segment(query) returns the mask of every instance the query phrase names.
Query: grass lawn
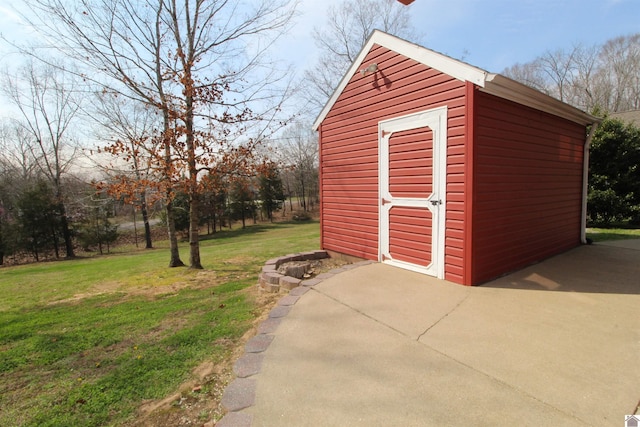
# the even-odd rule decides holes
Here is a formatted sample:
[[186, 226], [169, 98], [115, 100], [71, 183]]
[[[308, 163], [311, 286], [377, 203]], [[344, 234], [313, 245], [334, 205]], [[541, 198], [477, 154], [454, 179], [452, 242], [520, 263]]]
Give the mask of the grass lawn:
[[587, 237], [592, 239], [595, 242], [608, 240], [631, 239], [640, 239], [640, 229], [612, 228], [587, 228]]
[[[182, 384], [193, 381], [205, 384], [197, 392], [205, 396], [224, 387], [210, 378], [224, 378], [219, 369], [210, 370], [209, 381], [197, 377], [193, 370], [204, 364], [226, 367], [233, 351], [264, 309], [256, 298], [255, 285], [260, 268], [266, 259], [289, 253], [317, 249], [319, 245], [319, 227], [317, 221], [299, 224], [274, 224], [250, 226], [246, 229], [223, 232], [201, 242], [201, 256], [205, 271], [194, 271], [184, 268], [167, 269], [168, 250], [159, 246], [152, 250], [134, 250], [98, 257], [0, 268], [0, 426], [72, 426], [135, 425], [142, 404], [163, 399], [176, 393]], [[198, 422], [203, 423], [217, 416], [211, 411], [203, 411]], [[189, 258], [186, 243], [180, 250], [184, 262]]]

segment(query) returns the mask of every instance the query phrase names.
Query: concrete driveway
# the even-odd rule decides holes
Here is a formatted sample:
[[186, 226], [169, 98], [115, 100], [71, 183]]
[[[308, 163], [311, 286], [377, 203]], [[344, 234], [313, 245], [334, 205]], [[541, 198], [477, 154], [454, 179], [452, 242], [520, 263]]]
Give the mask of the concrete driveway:
[[286, 426], [586, 426], [624, 426], [625, 415], [635, 413], [640, 399], [640, 240], [581, 247], [479, 287], [465, 287], [381, 264], [374, 263], [336, 274], [309, 289], [299, 300], [290, 296], [284, 306], [295, 303], [287, 315], [263, 330], [253, 343], [263, 339], [265, 352], [247, 349], [259, 368], [241, 380], [251, 396], [249, 405], [236, 406], [219, 425]]

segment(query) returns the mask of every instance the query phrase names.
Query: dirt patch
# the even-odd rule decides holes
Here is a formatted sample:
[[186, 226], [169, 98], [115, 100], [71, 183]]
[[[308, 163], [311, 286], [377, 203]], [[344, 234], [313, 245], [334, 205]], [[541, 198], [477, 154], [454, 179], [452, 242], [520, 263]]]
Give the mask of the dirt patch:
[[204, 362], [192, 371], [192, 379], [184, 383], [179, 387], [177, 392], [161, 400], [147, 401], [139, 408], [137, 417], [127, 426], [160, 427], [187, 426], [212, 426], [225, 414], [220, 402], [227, 384], [234, 378], [232, 370], [233, 364], [244, 353], [244, 346], [249, 339], [256, 335], [258, 326], [267, 316], [281, 295], [266, 293], [254, 286], [244, 290], [248, 297], [255, 301], [255, 318], [250, 329], [237, 341], [228, 340], [220, 343], [227, 347], [228, 355], [224, 360], [216, 362], [210, 360]]
[[[151, 298], [177, 293], [183, 289], [188, 288], [199, 289], [207, 287], [213, 287], [221, 283], [229, 277], [224, 277], [212, 270], [205, 270], [198, 273], [190, 279], [183, 281], [179, 281], [158, 285], [140, 285], [136, 286], [126, 285], [117, 281], [109, 281], [101, 282], [86, 292], [76, 294], [71, 297], [48, 302], [47, 305], [68, 304], [72, 304], [94, 296], [117, 293], [122, 293], [128, 296], [145, 296]], [[151, 278], [148, 282], [152, 283]]]
[[224, 362], [216, 365], [211, 361], [206, 361], [191, 372], [195, 378], [181, 385], [178, 392], [162, 400], [145, 402], [138, 410], [138, 416], [131, 426], [159, 427], [170, 426], [200, 426], [210, 420], [220, 419], [223, 415], [219, 403], [225, 388], [232, 376], [231, 370]]

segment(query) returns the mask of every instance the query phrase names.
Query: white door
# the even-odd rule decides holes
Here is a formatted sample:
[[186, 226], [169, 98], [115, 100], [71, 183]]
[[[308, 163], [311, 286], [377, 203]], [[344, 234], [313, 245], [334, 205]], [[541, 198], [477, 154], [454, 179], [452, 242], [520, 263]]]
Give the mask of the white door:
[[439, 108], [379, 122], [379, 192], [380, 196], [379, 217], [379, 261], [435, 276], [444, 279], [444, 246], [446, 187], [447, 107]]

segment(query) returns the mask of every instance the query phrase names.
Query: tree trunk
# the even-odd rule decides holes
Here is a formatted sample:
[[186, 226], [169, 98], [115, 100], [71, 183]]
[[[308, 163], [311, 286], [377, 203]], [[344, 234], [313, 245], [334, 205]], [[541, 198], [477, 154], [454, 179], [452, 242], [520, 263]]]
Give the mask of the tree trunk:
[[59, 207], [59, 211], [61, 216], [61, 223], [65, 245], [66, 253], [66, 257], [71, 258], [75, 257], [72, 238], [67, 218], [66, 213], [65, 207], [63, 203], [60, 203]]
[[146, 244], [145, 249], [151, 249], [152, 247], [151, 229], [150, 228], [149, 219], [146, 201], [146, 193], [143, 191], [141, 194], [141, 212], [143, 220], [145, 231], [145, 238]]
[[168, 232], [170, 241], [170, 260], [169, 267], [179, 267], [185, 265], [181, 260], [179, 255], [179, 251], [176, 231], [175, 226], [175, 220], [173, 206], [170, 191], [168, 191], [167, 197], [167, 201], [165, 207], [166, 211]]
[[[186, 110], [184, 114], [185, 132], [187, 155], [187, 161], [189, 177], [190, 222], [189, 231], [190, 258], [189, 268], [194, 269], [203, 269], [200, 258], [199, 245], [199, 231], [200, 197], [197, 179], [198, 171], [196, 157], [196, 139], [194, 131], [194, 113], [193, 109], [194, 97], [194, 82], [191, 75], [191, 64], [194, 63], [190, 60], [184, 64], [190, 64], [185, 69], [185, 102]], [[189, 56], [193, 51], [193, 40], [189, 37]]]
[[56, 232], [55, 227], [52, 227], [51, 234], [52, 240], [54, 247], [54, 251], [56, 259], [59, 259], [59, 248], [58, 237]]
[[34, 234], [33, 236], [33, 253], [35, 257], [36, 262], [39, 262], [38, 245], [37, 237]]
[[4, 241], [3, 243], [2, 226], [2, 218], [0, 218], [0, 265], [1, 267], [4, 263], [4, 257], [5, 255], [3, 247]]
[[200, 258], [199, 245], [199, 195], [195, 191], [190, 198], [190, 220], [189, 233], [190, 255], [190, 263], [189, 268], [194, 269], [203, 269]]
[[246, 228], [245, 219], [245, 204], [244, 200], [242, 201], [241, 202], [241, 213], [242, 225], [242, 229], [244, 229]]
[[[175, 226], [175, 216], [173, 208], [172, 195], [172, 190], [170, 187], [166, 189], [166, 201], [165, 206], [167, 221], [168, 234], [170, 242], [170, 258], [169, 267], [180, 267], [186, 265], [180, 260], [178, 243]], [[170, 171], [171, 165], [171, 146], [173, 141], [174, 135], [170, 125], [170, 119], [168, 107], [163, 103], [163, 118], [164, 154], [165, 168]], [[171, 174], [167, 171], [164, 176], [167, 181], [171, 181]]]

